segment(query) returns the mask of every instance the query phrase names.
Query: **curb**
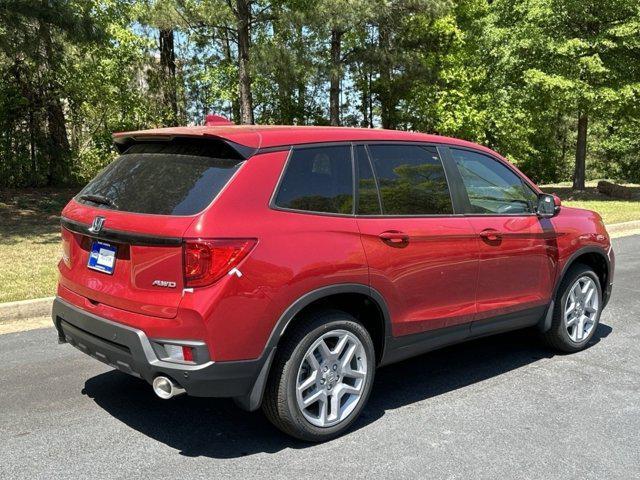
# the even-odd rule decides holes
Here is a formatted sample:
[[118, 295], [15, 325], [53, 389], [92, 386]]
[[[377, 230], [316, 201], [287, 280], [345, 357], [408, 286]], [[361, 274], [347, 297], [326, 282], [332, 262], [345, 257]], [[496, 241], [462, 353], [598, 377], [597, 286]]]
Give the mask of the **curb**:
[[629, 230], [640, 229], [640, 220], [631, 221], [613, 224], [605, 225], [608, 232], [611, 233], [616, 233], [625, 231]]
[[10, 302], [4, 303], [0, 303], [0, 323], [12, 320], [49, 316], [51, 313], [53, 301], [55, 297], [47, 297], [38, 299]]

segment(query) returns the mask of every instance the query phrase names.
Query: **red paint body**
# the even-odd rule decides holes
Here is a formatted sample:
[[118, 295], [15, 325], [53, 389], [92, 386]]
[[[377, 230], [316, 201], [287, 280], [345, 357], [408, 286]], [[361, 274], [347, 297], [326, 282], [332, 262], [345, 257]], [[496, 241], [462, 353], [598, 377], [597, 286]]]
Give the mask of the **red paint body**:
[[[72, 200], [63, 211], [64, 218], [90, 226], [96, 215], [104, 216], [110, 230], [182, 238], [256, 238], [257, 245], [238, 267], [243, 276], [227, 275], [212, 285], [183, 293], [182, 246], [120, 245], [113, 277], [86, 268], [90, 238], [63, 229], [64, 238], [71, 240], [71, 267], [61, 261], [58, 295], [66, 301], [98, 316], [141, 329], [151, 338], [204, 340], [214, 362], [259, 358], [279, 318], [297, 299], [321, 287], [345, 283], [367, 285], [379, 292], [386, 302], [391, 322], [391, 334], [396, 337], [461, 324], [548, 304], [565, 263], [581, 248], [591, 245], [608, 252], [611, 244], [598, 213], [563, 207], [553, 219], [540, 219], [536, 215], [409, 217], [369, 217], [305, 214], [270, 208], [270, 201], [287, 160], [288, 150], [254, 154], [242, 167], [213, 203], [198, 215], [178, 217], [127, 213], [90, 207]], [[483, 146], [443, 137], [395, 131], [316, 127], [223, 127], [165, 129], [116, 135], [116, 143], [133, 137], [166, 136], [216, 137], [255, 149], [317, 142], [406, 141], [465, 146], [500, 157]], [[401, 249], [380, 238], [382, 232], [401, 232], [408, 237], [409, 245]], [[177, 283], [174, 290], [150, 285], [156, 277]], [[493, 229], [500, 240], [480, 234], [487, 229]]]

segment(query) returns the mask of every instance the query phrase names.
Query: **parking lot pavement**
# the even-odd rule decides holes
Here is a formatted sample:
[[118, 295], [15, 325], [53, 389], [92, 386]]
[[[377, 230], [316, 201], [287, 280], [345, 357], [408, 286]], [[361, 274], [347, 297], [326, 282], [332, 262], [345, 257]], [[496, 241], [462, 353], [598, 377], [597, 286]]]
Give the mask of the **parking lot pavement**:
[[613, 299], [604, 313], [594, 341], [586, 351], [572, 355], [556, 355], [542, 347], [528, 330], [458, 345], [379, 370], [371, 400], [355, 428], [342, 438], [316, 446], [293, 441], [273, 428], [259, 412], [250, 414], [237, 410], [231, 401], [182, 397], [167, 402], [157, 399], [147, 384], [106, 367], [67, 345], [57, 345], [53, 328], [0, 335], [0, 478], [124, 477], [213, 478], [456, 478], [623, 479], [640, 478], [640, 236], [616, 239], [617, 268]]

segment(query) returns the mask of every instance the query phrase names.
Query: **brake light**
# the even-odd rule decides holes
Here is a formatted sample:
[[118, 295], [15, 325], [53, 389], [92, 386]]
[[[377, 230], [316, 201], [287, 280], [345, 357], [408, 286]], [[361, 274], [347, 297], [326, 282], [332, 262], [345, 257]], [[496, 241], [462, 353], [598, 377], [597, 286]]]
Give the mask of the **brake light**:
[[72, 233], [65, 228], [61, 228], [61, 242], [62, 256], [62, 260], [67, 267], [67, 268], [71, 268], [71, 247]]
[[238, 265], [256, 245], [256, 239], [196, 239], [186, 241], [183, 248], [184, 258], [184, 274], [186, 287], [199, 287], [209, 285], [217, 281]]

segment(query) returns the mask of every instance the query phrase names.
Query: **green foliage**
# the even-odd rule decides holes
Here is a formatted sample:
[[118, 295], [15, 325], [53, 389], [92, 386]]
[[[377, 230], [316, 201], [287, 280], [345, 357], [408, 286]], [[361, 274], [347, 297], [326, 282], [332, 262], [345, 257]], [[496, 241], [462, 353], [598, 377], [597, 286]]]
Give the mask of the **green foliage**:
[[424, 164], [416, 166], [402, 165], [395, 168], [394, 172], [397, 178], [393, 179], [383, 178], [379, 179], [379, 186], [381, 199], [384, 212], [391, 214], [424, 214], [424, 212], [437, 213], [446, 213], [451, 211], [451, 206], [446, 180], [439, 165]]
[[[503, 97], [505, 107], [518, 118], [518, 125], [500, 130], [503, 137], [495, 137], [497, 147], [520, 161], [523, 168], [539, 181], [569, 180], [567, 163], [572, 159], [576, 141], [575, 126], [579, 113], [589, 116], [592, 132], [606, 128], [611, 120], [630, 126], [628, 114], [640, 96], [639, 39], [640, 16], [637, 2], [621, 0], [535, 0], [498, 0], [493, 3], [489, 16], [490, 26], [485, 37], [493, 54], [491, 60], [498, 66], [495, 77], [501, 88], [490, 88], [490, 95], [508, 88]], [[606, 152], [591, 137], [588, 161], [590, 178], [598, 175], [596, 164], [608, 161], [600, 155]], [[635, 132], [626, 130], [632, 136], [639, 134], [636, 124]], [[499, 110], [496, 118], [505, 117]]]
[[[578, 113], [589, 116], [587, 143], [587, 176], [640, 182], [640, 9], [637, 0], [361, 0], [353, 1], [249, 0], [251, 94], [256, 121], [269, 124], [329, 124], [329, 82], [339, 80], [339, 123], [350, 126], [377, 126], [424, 131], [460, 137], [488, 145], [509, 158], [537, 182], [571, 180], [577, 141]], [[0, 0], [0, 187], [84, 183], [115, 157], [111, 145], [111, 132], [204, 121], [206, 113], [220, 113], [240, 122], [237, 1], [217, 0]], [[331, 55], [331, 38], [340, 40], [340, 56]]]

